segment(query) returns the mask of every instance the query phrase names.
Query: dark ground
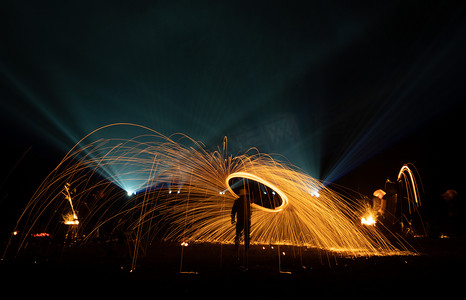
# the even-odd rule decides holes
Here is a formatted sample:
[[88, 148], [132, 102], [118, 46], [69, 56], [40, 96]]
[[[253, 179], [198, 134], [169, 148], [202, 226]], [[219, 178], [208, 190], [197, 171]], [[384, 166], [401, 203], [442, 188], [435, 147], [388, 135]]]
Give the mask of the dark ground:
[[[121, 244], [91, 243], [78, 247], [50, 246], [48, 242], [34, 246], [42, 252], [32, 251], [33, 245], [16, 259], [6, 259], [0, 265], [1, 285], [5, 287], [19, 286], [23, 295], [54, 294], [73, 295], [80, 298], [100, 294], [108, 296], [116, 295], [121, 296], [128, 291], [135, 295], [139, 293], [169, 293], [171, 298], [200, 296], [210, 298], [288, 298], [324, 296], [331, 297], [354, 295], [373, 298], [434, 296], [461, 293], [465, 282], [466, 258], [466, 238], [434, 239], [423, 238], [411, 241], [421, 255], [414, 256], [375, 257], [350, 259], [311, 249], [286, 246], [276, 247], [253, 245], [249, 252], [248, 270], [244, 271], [242, 267], [243, 260], [237, 261], [233, 245], [192, 244], [183, 248], [183, 258], [181, 267], [181, 245], [158, 242], [152, 245], [146, 254], [139, 262], [134, 272], [129, 272], [131, 260], [127, 254], [127, 245]], [[281, 254], [279, 266], [278, 250]]]

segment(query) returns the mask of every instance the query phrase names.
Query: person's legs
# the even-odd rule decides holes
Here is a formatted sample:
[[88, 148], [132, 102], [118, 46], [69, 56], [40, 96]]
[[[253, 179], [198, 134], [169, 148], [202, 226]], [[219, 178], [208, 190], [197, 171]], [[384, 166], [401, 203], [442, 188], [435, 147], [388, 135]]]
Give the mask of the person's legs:
[[245, 224], [244, 233], [244, 251], [243, 266], [245, 269], [243, 270], [247, 270], [248, 268], [248, 252], [250, 240], [250, 224], [249, 222]]
[[247, 224], [246, 225], [244, 229], [244, 238], [245, 250], [246, 252], [249, 248], [250, 238], [250, 225], [249, 223]]
[[239, 247], [239, 241], [243, 230], [243, 226], [241, 226], [242, 224], [241, 225], [237, 223], [236, 228], [235, 245], [235, 249], [238, 249]]

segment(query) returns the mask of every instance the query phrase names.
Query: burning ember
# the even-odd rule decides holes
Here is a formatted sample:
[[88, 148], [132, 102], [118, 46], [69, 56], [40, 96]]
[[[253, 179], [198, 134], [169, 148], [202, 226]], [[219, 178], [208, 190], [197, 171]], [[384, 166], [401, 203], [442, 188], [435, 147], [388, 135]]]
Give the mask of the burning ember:
[[31, 234], [32, 237], [37, 238], [50, 237], [50, 234], [45, 232], [40, 232], [42, 233], [37, 233]]
[[369, 207], [366, 207], [362, 215], [361, 220], [361, 224], [364, 225], [369, 226], [373, 226], [376, 224], [377, 220], [377, 211], [372, 208], [368, 206]]
[[365, 225], [372, 226], [376, 224], [376, 219], [372, 214], [368, 214], [370, 215], [364, 216], [361, 218], [361, 224]]
[[63, 216], [65, 226], [66, 225], [78, 225], [79, 223], [79, 221], [77, 215], [74, 213], [70, 213]]

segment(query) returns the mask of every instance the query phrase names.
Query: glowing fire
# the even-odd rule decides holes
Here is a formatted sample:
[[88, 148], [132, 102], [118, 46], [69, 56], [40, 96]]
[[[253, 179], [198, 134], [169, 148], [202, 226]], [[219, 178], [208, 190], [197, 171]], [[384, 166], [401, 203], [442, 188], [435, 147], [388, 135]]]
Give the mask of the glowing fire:
[[46, 237], [50, 237], [50, 234], [45, 232], [40, 232], [42, 233], [37, 233], [31, 234], [32, 237], [39, 238]]
[[377, 220], [378, 212], [375, 210], [370, 206], [366, 206], [363, 210], [361, 220], [361, 224], [367, 226], [374, 226], [377, 222]]
[[73, 213], [70, 213], [63, 216], [65, 226], [66, 225], [78, 225], [79, 223], [79, 221], [77, 215]]
[[376, 224], [376, 218], [371, 214], [361, 218], [361, 224], [365, 225], [372, 226]]

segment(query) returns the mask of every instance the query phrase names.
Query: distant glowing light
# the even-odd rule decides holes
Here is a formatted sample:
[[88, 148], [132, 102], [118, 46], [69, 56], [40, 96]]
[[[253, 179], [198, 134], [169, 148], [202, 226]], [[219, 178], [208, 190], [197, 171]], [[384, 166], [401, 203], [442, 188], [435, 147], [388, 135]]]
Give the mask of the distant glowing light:
[[315, 191], [311, 192], [311, 194], [312, 197], [318, 197], [316, 198], [320, 197], [320, 193], [319, 195], [318, 191]]
[[63, 224], [68, 225], [79, 225], [79, 220], [71, 220], [69, 221], [65, 221], [65, 223]]
[[78, 218], [76, 214], [71, 213], [63, 216], [64, 220], [64, 222], [62, 222], [66, 225], [79, 225], [79, 221]]
[[39, 238], [46, 237], [50, 237], [50, 234], [45, 232], [40, 232], [42, 233], [36, 233], [31, 235], [32, 237]]
[[372, 226], [376, 224], [376, 220], [373, 215], [367, 215], [369, 216], [362, 217], [361, 220], [361, 224], [369, 226]]
[[129, 196], [136, 195], [136, 192], [132, 190], [127, 190], [127, 195]]
[[376, 197], [380, 198], [381, 200], [386, 194], [386, 192], [381, 189], [377, 189], [379, 190], [374, 191], [373, 196]]

